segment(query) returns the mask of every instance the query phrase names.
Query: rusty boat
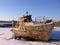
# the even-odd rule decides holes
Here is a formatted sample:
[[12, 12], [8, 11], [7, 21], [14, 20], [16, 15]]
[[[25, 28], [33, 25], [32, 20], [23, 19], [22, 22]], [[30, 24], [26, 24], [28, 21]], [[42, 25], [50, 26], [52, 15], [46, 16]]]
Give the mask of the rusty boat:
[[[24, 38], [32, 38], [37, 40], [48, 41], [51, 33], [54, 27], [54, 24], [52, 20], [49, 20], [43, 21], [42, 25], [41, 23], [37, 23], [37, 21], [33, 21], [31, 17], [32, 16], [27, 13], [26, 16], [20, 17], [18, 22], [17, 22], [15, 25], [13, 21], [13, 30], [14, 36], [13, 36], [16, 40], [17, 36], [19, 39]], [[41, 21], [40, 20], [40, 22], [41, 22]]]

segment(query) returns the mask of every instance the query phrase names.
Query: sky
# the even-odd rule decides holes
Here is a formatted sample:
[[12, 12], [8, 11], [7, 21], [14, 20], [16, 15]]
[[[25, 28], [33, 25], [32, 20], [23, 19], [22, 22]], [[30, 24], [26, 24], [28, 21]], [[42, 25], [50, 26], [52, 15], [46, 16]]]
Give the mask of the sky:
[[23, 16], [26, 12], [26, 11], [30, 12], [28, 13], [31, 14], [33, 19], [36, 17], [40, 17], [45, 16], [46, 18], [47, 19], [60, 20], [60, 0], [0, 0], [0, 20], [18, 20], [19, 17]]

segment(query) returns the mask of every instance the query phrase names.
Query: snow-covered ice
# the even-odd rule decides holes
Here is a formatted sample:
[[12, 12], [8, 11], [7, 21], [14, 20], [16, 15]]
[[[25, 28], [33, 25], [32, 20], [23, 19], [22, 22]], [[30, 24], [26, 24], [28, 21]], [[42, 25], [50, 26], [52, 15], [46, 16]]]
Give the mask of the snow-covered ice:
[[[10, 31], [12, 28], [0, 28], [0, 45], [58, 45], [58, 42], [60, 44], [60, 41], [59, 42], [58, 41], [48, 41], [48, 42], [42, 42], [42, 41], [25, 41], [25, 40], [15, 40], [15, 39], [10, 39], [12, 36], [13, 34], [12, 31]], [[54, 30], [52, 32], [50, 37], [50, 39], [54, 39], [55, 40], [56, 39], [56, 40], [60, 40], [60, 36], [59, 35], [60, 35], [60, 27], [54, 27]], [[10, 39], [10, 40], [9, 40]]]

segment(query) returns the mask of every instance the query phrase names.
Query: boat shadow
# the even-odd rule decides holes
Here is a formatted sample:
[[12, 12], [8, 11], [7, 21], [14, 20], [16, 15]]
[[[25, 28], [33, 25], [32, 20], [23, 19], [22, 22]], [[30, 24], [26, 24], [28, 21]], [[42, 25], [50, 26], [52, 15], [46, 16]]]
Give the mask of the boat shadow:
[[60, 30], [53, 30], [51, 34], [50, 39], [47, 41], [56, 42], [60, 42]]

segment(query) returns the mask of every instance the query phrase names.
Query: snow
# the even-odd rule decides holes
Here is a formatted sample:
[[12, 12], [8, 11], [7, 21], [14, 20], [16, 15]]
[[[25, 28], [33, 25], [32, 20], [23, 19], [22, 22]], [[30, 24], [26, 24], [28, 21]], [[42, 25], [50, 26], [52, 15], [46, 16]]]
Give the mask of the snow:
[[55, 30], [60, 30], [60, 27], [54, 27]]
[[[52, 41], [52, 40], [47, 42], [37, 41], [32, 41], [20, 40], [11, 39], [11, 38], [13, 35], [12, 31], [9, 31], [13, 28], [0, 28], [0, 45], [56, 45], [60, 44], [60, 41], [59, 42], [57, 41]], [[54, 27], [54, 28], [51, 34], [50, 39], [53, 39], [60, 40], [60, 37], [59, 34], [60, 36], [60, 27]]]

